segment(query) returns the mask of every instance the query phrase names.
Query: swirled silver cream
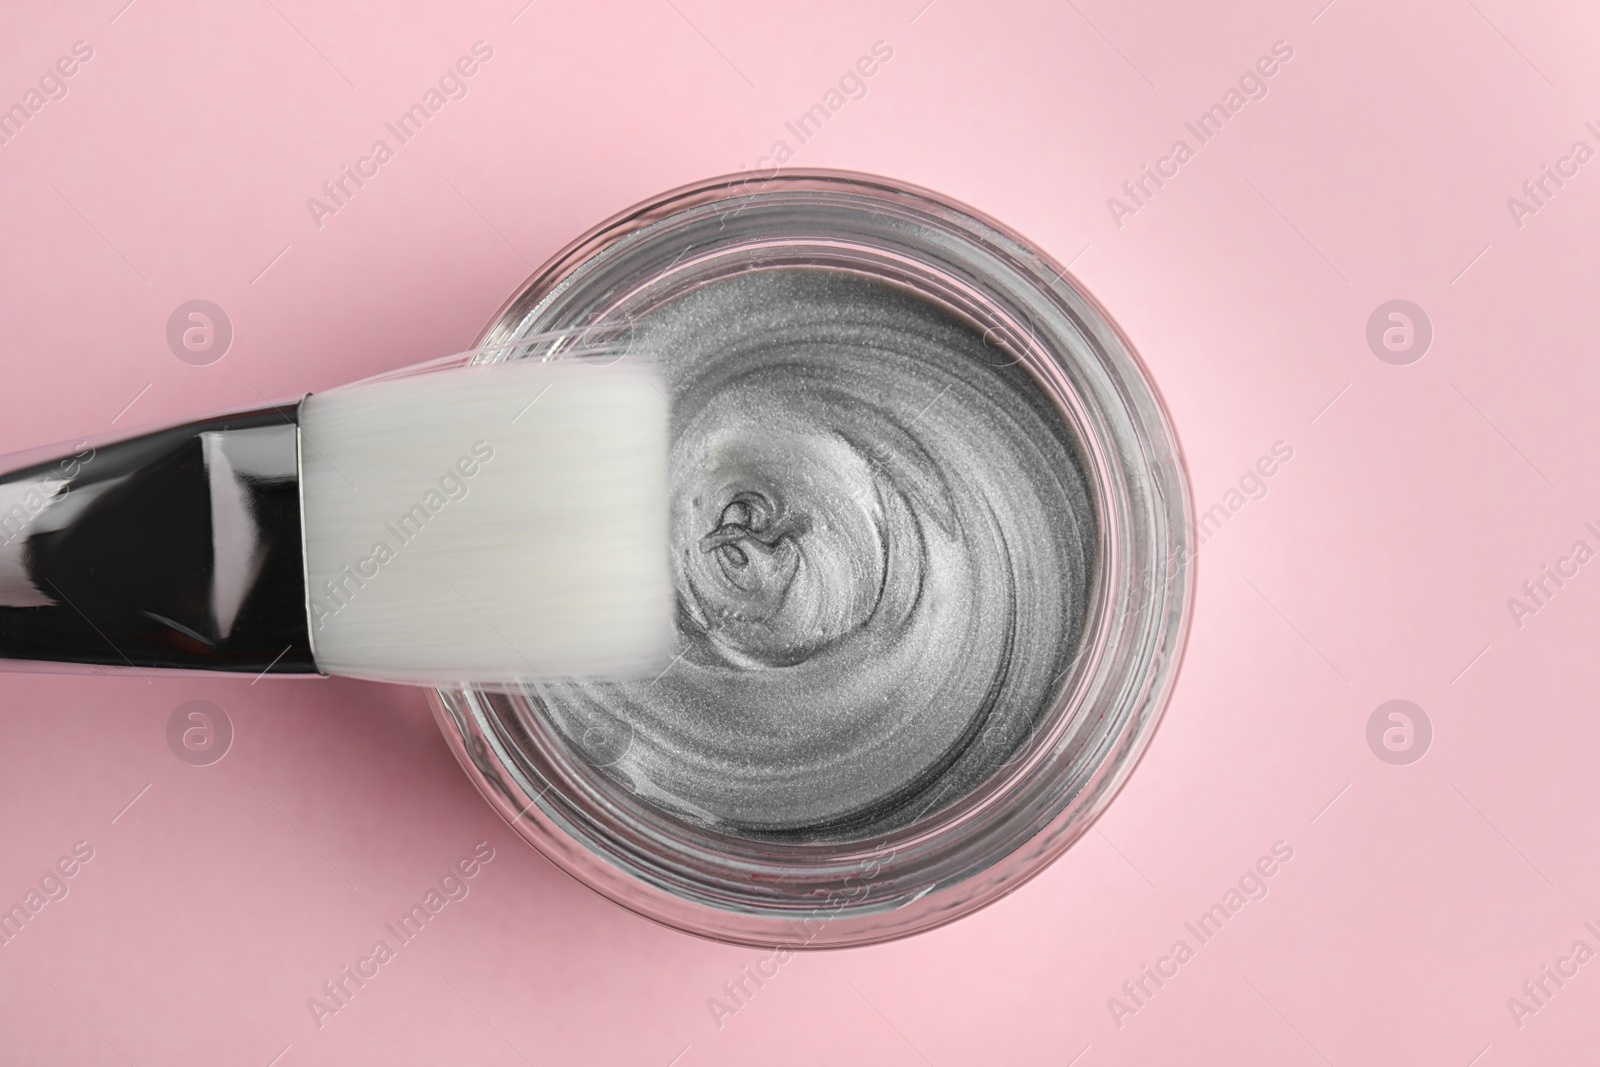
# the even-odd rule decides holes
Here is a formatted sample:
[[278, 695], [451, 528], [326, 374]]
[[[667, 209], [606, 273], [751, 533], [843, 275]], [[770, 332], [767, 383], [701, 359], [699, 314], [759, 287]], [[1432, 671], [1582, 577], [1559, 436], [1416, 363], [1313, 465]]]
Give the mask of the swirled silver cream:
[[672, 395], [672, 555], [678, 602], [679, 645], [672, 664], [655, 679], [537, 687], [545, 712], [571, 745], [636, 794], [681, 817], [728, 832], [804, 839], [852, 837], [902, 824], [966, 794], [1011, 758], [1055, 697], [1082, 630], [1095, 563], [1096, 519], [1074, 436], [1058, 410], [1024, 368], [943, 307], [899, 287], [838, 269], [773, 268], [714, 281], [649, 312], [635, 326], [635, 343], [658, 356]]

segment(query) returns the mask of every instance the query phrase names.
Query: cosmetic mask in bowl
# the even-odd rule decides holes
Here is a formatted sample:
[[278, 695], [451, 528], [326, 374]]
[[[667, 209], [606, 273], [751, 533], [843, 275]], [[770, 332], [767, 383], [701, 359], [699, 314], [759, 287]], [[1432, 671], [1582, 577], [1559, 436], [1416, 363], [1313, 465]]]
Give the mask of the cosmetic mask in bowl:
[[823, 947], [887, 940], [946, 922], [1013, 890], [1082, 835], [1131, 772], [1160, 715], [1182, 646], [1191, 591], [1188, 502], [1177, 445], [1156, 395], [1126, 340], [1075, 282], [999, 225], [924, 191], [866, 176], [807, 171], [768, 180], [722, 179], [668, 194], [605, 224], [547, 264], [497, 318], [480, 343], [481, 359], [657, 360], [672, 402], [670, 555], [677, 594], [677, 650], [655, 678], [439, 690], [437, 717], [468, 773], [519, 833], [575, 877], [633, 910], [686, 931], [738, 943]]

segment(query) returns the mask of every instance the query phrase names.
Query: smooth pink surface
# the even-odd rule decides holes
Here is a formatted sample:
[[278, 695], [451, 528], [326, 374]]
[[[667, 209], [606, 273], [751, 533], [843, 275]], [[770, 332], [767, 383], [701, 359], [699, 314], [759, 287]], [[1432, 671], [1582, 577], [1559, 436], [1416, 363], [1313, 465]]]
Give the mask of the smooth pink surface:
[[[1098, 828], [1036, 881], [980, 915], [904, 943], [794, 959], [718, 1028], [707, 1002], [762, 956], [658, 929], [572, 883], [502, 826], [453, 764], [418, 692], [356, 683], [0, 675], [0, 904], [18, 901], [77, 840], [95, 856], [0, 954], [0, 1062], [94, 1064], [746, 1064], [1551, 1064], [1583, 1061], [1600, 1039], [1600, 961], [1516, 1019], [1506, 1002], [1600, 925], [1600, 663], [1594, 655], [1600, 564], [1589, 564], [1519, 629], [1506, 601], [1600, 522], [1594, 339], [1600, 326], [1600, 160], [1589, 162], [1518, 228], [1505, 201], [1600, 123], [1600, 10], [1568, 0], [1304, 0], [1300, 2], [988, 4], [957, 0], [757, 5], [688, 0], [316, 4], [307, 0], [11, 4], [0, 32], [0, 107], [18, 99], [78, 39], [95, 55], [0, 153], [0, 452], [301, 392], [463, 348], [538, 262], [591, 224], [664, 188], [755, 163], [879, 39], [894, 55], [792, 162], [879, 172], [933, 188], [994, 214], [1073, 267], [1140, 349], [1169, 403], [1203, 509], [1281, 440], [1294, 455], [1202, 550], [1194, 627], [1177, 692], [1147, 758]], [[481, 840], [496, 852], [469, 887], [320, 1029], [306, 1002]], [[336, 214], [315, 225], [306, 203], [480, 39], [494, 58]], [[1141, 209], [1115, 226], [1106, 200], [1157, 158], [1277, 40], [1294, 58]], [[1433, 348], [1409, 367], [1380, 363], [1364, 340], [1369, 313], [1392, 298], [1415, 300], [1433, 320]], [[237, 336], [220, 363], [192, 367], [167, 350], [167, 315], [196, 297], [225, 307]], [[1365, 741], [1368, 715], [1392, 698], [1412, 699], [1432, 718], [1432, 750], [1409, 767], [1380, 763]], [[237, 734], [222, 762], [193, 768], [166, 747], [168, 715], [197, 697], [224, 707]], [[1207, 945], [1184, 930], [1278, 840], [1295, 855]], [[1106, 1002], [1183, 937], [1197, 950], [1176, 976], [1119, 1026]]]

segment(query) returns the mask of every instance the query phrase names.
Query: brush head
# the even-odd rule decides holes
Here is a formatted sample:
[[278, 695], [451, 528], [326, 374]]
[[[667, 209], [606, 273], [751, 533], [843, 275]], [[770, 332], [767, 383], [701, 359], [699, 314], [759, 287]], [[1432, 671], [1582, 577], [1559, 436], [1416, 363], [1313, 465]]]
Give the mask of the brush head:
[[673, 639], [674, 594], [669, 572], [667, 479], [668, 407], [665, 388], [651, 365], [630, 357], [605, 367], [579, 361], [493, 363], [355, 385], [307, 397], [300, 409], [301, 484], [310, 630], [317, 666], [328, 674], [425, 684], [536, 681], [575, 676], [620, 677], [653, 673], [667, 664]]

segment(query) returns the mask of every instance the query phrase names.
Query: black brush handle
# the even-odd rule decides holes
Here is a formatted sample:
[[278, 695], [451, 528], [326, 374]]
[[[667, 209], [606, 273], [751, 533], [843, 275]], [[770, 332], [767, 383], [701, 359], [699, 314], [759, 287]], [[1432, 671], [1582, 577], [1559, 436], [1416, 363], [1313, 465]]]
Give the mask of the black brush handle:
[[298, 404], [203, 420], [76, 452], [0, 476], [0, 658], [91, 665], [264, 673], [315, 673], [306, 609], [298, 463]]

